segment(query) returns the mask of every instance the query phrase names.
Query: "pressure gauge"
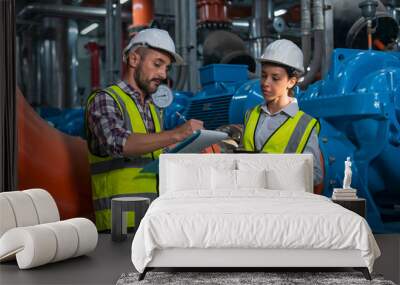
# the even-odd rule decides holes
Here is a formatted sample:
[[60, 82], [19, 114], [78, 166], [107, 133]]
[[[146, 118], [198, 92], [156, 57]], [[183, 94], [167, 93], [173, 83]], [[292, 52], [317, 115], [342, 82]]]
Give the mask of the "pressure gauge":
[[273, 22], [273, 26], [274, 30], [278, 33], [282, 33], [284, 32], [286, 28], [286, 24], [284, 19], [281, 17], [274, 17]]
[[154, 103], [157, 107], [161, 108], [165, 108], [169, 106], [173, 101], [174, 97], [171, 89], [165, 85], [160, 85], [157, 90], [156, 92], [151, 95]]

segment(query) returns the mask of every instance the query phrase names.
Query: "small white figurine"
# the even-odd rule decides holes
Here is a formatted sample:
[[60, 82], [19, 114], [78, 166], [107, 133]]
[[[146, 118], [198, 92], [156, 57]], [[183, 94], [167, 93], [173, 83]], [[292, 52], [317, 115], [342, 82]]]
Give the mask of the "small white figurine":
[[351, 171], [351, 169], [352, 163], [350, 159], [350, 157], [347, 157], [346, 161], [344, 162], [345, 166], [344, 175], [343, 185], [343, 189], [351, 189], [352, 169]]

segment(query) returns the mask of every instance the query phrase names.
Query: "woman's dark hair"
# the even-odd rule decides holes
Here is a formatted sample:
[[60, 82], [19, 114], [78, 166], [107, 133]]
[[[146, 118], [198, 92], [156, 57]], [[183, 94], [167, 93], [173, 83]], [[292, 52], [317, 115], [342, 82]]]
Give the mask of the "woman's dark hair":
[[[286, 65], [281, 64], [277, 63], [270, 62], [266, 62], [262, 64], [265, 64], [281, 67], [285, 70], [289, 78], [295, 77], [297, 79], [297, 83], [302, 74], [301, 73], [301, 72], [293, 68]], [[294, 97], [294, 93], [293, 88], [296, 86], [294, 86], [288, 90], [288, 94], [290, 97]]]
[[286, 71], [288, 75], [288, 79], [289, 78], [295, 77], [296, 79], [296, 83], [293, 87], [288, 90], [288, 96], [293, 97], [294, 97], [294, 92], [293, 90], [298, 81], [301, 76], [301, 72], [291, 67], [287, 66], [283, 66], [283, 67]]

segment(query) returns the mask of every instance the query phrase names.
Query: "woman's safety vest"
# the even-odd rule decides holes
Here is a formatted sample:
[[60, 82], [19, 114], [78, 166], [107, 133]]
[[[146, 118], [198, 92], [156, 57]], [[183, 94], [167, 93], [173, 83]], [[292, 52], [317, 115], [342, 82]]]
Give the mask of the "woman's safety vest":
[[318, 134], [320, 128], [317, 120], [302, 111], [298, 111], [294, 117], [290, 117], [268, 137], [261, 150], [256, 150], [255, 141], [256, 130], [261, 114], [261, 105], [258, 105], [250, 111], [245, 127], [245, 130], [243, 138], [243, 145], [246, 151], [258, 151], [268, 153], [302, 153], [304, 150], [311, 135], [313, 128], [316, 127]]
[[[152, 200], [157, 197], [157, 182], [156, 175], [152, 173], [140, 173], [144, 165], [149, 163], [160, 156], [161, 150], [159, 150], [139, 156], [131, 157], [114, 158], [110, 156], [102, 157], [97, 156], [91, 153], [89, 148], [89, 160], [91, 171], [92, 193], [95, 211], [96, 225], [99, 231], [111, 228], [111, 199], [115, 197], [126, 196], [134, 196], [147, 197]], [[102, 90], [109, 94], [116, 102], [123, 115], [124, 123], [124, 127], [134, 133], [140, 133], [144, 134], [148, 133], [140, 113], [133, 99], [116, 85], [114, 85]], [[155, 128], [156, 133], [161, 131], [160, 123], [160, 119], [154, 105], [150, 103], [150, 109]], [[129, 212], [127, 221], [128, 226], [134, 226], [134, 213]], [[88, 97], [86, 109], [87, 108], [98, 92], [94, 92]], [[87, 139], [90, 140], [87, 124], [87, 113], [86, 115], [86, 127]]]

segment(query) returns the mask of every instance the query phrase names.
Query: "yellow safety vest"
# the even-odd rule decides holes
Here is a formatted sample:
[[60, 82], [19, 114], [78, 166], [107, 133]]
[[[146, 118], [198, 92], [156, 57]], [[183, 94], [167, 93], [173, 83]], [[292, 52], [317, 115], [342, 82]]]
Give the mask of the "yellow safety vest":
[[[89, 147], [89, 160], [91, 171], [92, 193], [95, 211], [96, 225], [99, 231], [111, 228], [111, 199], [115, 197], [126, 196], [136, 196], [147, 197], [153, 200], [158, 196], [157, 191], [157, 182], [156, 175], [152, 173], [139, 173], [144, 166], [160, 156], [162, 150], [159, 150], [139, 156], [132, 157], [114, 158], [110, 156], [103, 157], [97, 156], [90, 152]], [[124, 127], [134, 133], [140, 133], [144, 134], [148, 133], [139, 111], [133, 99], [115, 84], [103, 90], [114, 99], [122, 113], [124, 120]], [[155, 128], [156, 133], [161, 131], [160, 119], [154, 105], [150, 103], [150, 109]], [[129, 212], [127, 221], [128, 226], [134, 226], [134, 213]], [[86, 106], [86, 111], [90, 103], [98, 93], [96, 91], [89, 96]], [[87, 122], [87, 113], [85, 119], [88, 146], [90, 140]]]
[[312, 131], [315, 126], [317, 129], [317, 133], [319, 133], [320, 126], [317, 120], [302, 111], [298, 111], [294, 117], [289, 117], [266, 141], [260, 151], [255, 148], [255, 140], [256, 130], [261, 113], [261, 104], [251, 110], [245, 123], [245, 131], [243, 137], [243, 145], [246, 151], [256, 151], [268, 153], [302, 153], [306, 146]]

